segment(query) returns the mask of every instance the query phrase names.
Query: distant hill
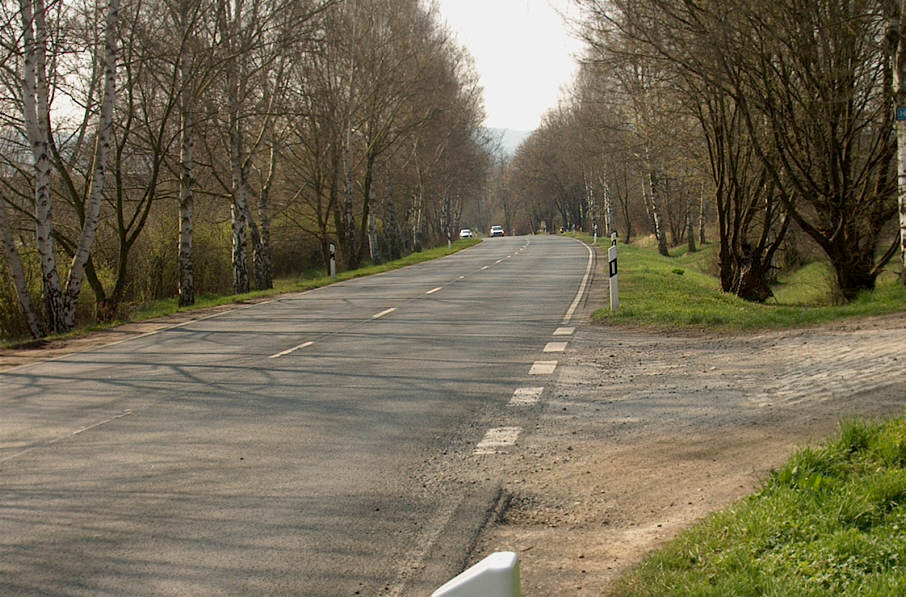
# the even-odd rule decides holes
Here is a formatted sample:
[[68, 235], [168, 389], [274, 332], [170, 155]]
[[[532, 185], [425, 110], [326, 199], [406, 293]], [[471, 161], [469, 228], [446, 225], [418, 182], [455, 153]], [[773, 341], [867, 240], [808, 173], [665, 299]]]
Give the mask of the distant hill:
[[498, 140], [504, 152], [508, 155], [512, 156], [523, 141], [531, 135], [531, 131], [525, 131], [503, 128], [487, 128], [487, 130], [494, 139]]

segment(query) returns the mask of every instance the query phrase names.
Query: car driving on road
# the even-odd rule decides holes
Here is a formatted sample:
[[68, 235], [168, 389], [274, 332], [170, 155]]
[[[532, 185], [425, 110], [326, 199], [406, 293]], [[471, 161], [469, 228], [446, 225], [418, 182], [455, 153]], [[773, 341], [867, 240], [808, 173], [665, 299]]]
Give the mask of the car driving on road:
[[495, 225], [490, 227], [490, 236], [494, 237], [497, 236], [504, 236], [504, 229], [501, 227], [503, 226]]
[[460, 231], [459, 235], [460, 239], [473, 238], [473, 233], [469, 228], [465, 228]]

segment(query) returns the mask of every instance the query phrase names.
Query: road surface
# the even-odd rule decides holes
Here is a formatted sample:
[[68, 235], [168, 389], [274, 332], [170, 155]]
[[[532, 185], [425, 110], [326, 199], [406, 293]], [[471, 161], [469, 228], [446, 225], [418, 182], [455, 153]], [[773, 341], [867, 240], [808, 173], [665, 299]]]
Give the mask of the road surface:
[[438, 469], [468, 469], [472, 462], [513, 448], [531, 415], [509, 404], [518, 389], [529, 403], [556, 357], [544, 352], [562, 350], [551, 336], [568, 321], [580, 297], [592, 252], [574, 240], [552, 237], [498, 237], [441, 260], [240, 308], [116, 344], [0, 373], [0, 595], [234, 595], [269, 594], [318, 596], [423, 594], [455, 572], [495, 500], [499, 482], [491, 477], [456, 482], [457, 475], [437, 476]]

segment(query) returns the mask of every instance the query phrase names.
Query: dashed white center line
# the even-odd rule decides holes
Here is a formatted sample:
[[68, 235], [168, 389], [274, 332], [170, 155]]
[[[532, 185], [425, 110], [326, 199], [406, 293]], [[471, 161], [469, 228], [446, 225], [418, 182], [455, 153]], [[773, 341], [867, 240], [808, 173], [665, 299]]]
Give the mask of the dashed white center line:
[[498, 453], [499, 449], [514, 445], [522, 428], [520, 427], [501, 427], [489, 429], [482, 440], [478, 443], [473, 451], [473, 455], [492, 454]]
[[426, 292], [427, 295], [430, 295], [439, 292], [444, 287], [436, 287]]
[[544, 346], [543, 352], [547, 353], [554, 352], [564, 352], [569, 342], [549, 342]]
[[127, 409], [118, 414], [109, 417], [91, 424], [83, 426], [78, 429], [71, 432], [31, 446], [4, 457], [0, 458], [0, 464], [17, 458], [37, 449], [50, 446], [66, 439], [109, 423], [130, 415], [134, 412], [132, 409]]
[[559, 327], [554, 331], [553, 335], [557, 336], [568, 335], [572, 335], [575, 331], [575, 327]]
[[483, 270], [481, 271], [486, 270], [490, 268], [489, 264], [488, 266], [484, 266], [480, 269]]
[[268, 358], [278, 358], [292, 353], [303, 348], [305, 348], [314, 344], [314, 341], [308, 341], [291, 348], [275, 354], [269, 356]]
[[535, 361], [529, 372], [530, 375], [548, 375], [553, 373], [557, 367], [558, 361]]
[[457, 279], [461, 280], [465, 279], [465, 275], [462, 275]]
[[390, 308], [380, 312], [373, 315], [372, 314], [372, 319], [378, 319], [383, 317], [397, 310], [397, 308], [393, 307], [395, 308]]
[[510, 406], [525, 406], [534, 404], [538, 402], [544, 390], [544, 387], [524, 387], [516, 389], [509, 403]]

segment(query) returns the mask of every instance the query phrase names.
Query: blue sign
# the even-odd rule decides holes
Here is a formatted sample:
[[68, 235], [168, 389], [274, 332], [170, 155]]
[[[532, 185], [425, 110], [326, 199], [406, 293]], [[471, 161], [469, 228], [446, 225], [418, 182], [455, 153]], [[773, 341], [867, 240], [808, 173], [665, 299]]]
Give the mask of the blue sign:
[[906, 121], [906, 107], [899, 107], [896, 111], [896, 120], [899, 121]]

